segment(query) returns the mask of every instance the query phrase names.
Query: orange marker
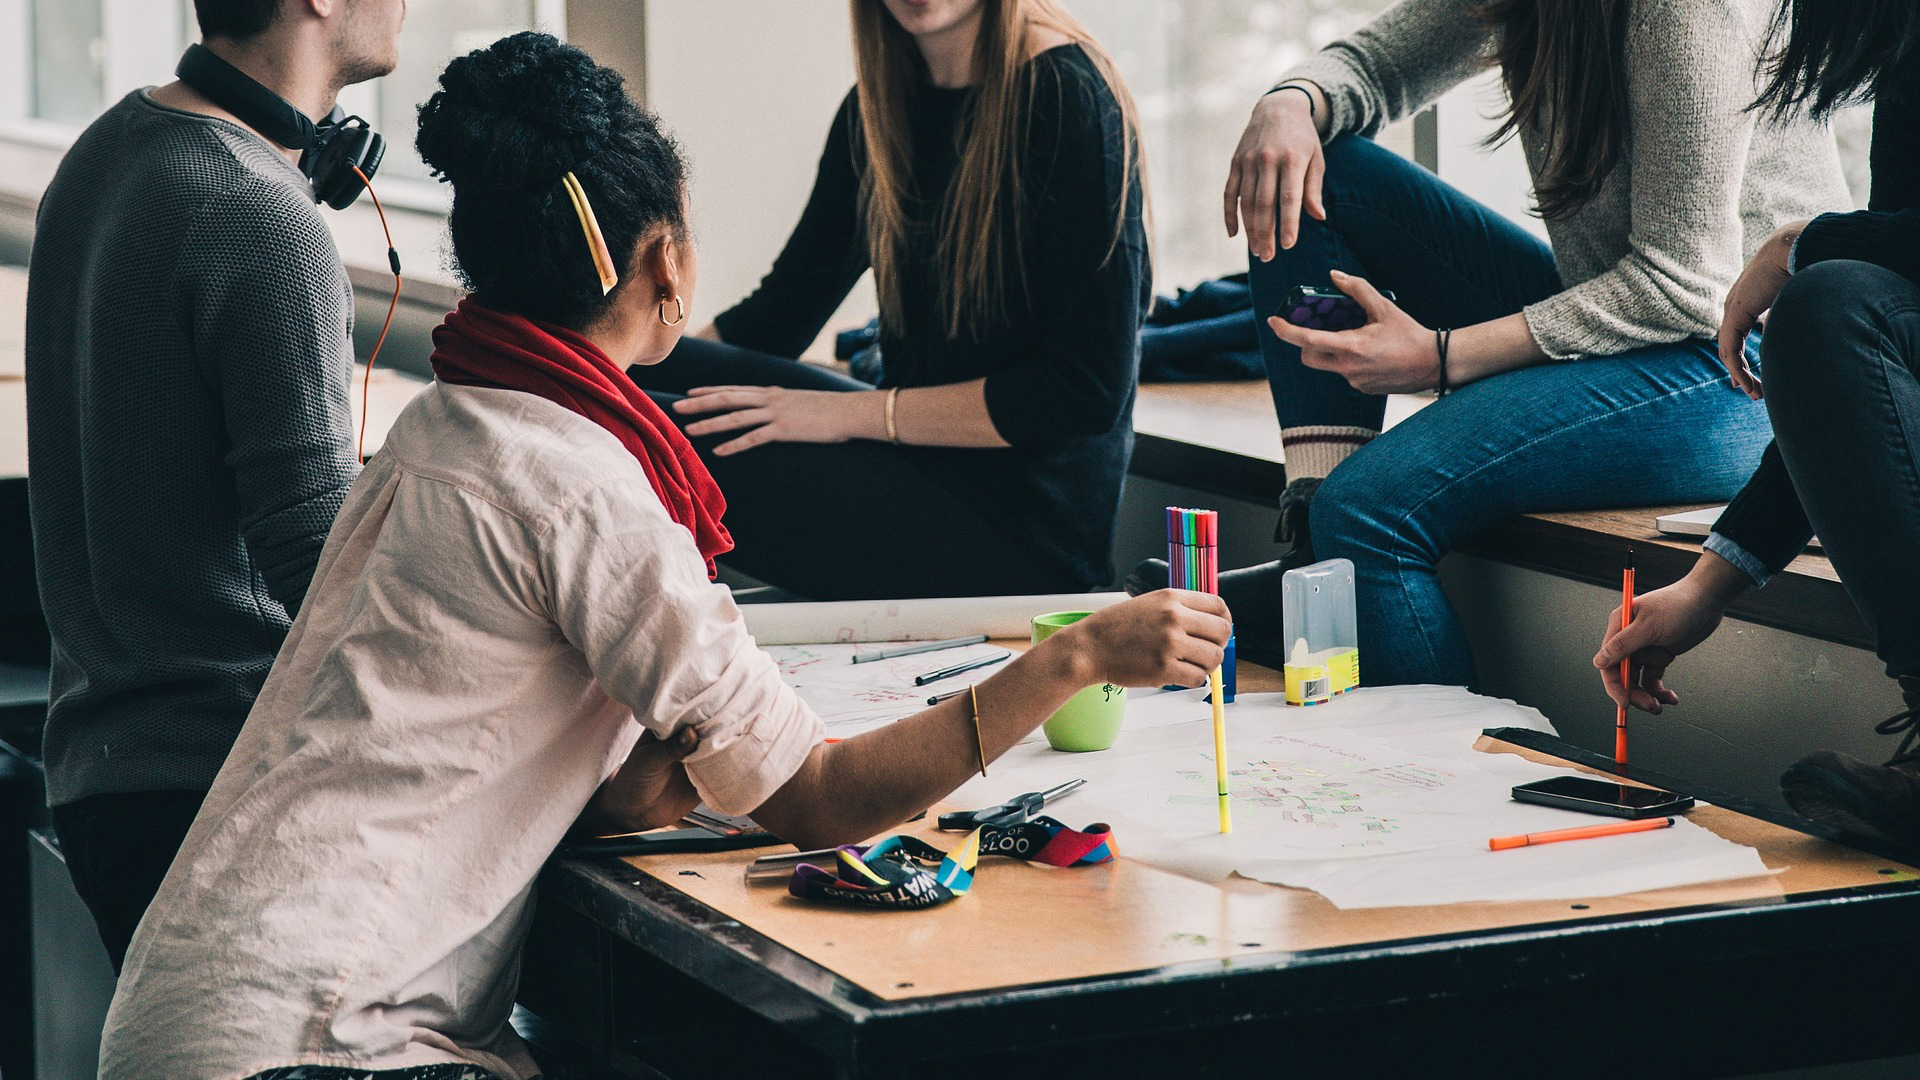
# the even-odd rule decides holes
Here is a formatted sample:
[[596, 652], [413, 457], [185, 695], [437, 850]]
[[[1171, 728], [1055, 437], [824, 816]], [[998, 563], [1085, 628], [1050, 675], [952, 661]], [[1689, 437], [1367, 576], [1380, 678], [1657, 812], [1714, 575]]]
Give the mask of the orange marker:
[[1622, 821], [1615, 823], [1493, 838], [1489, 840], [1489, 849], [1496, 851], [1547, 843], [1609, 836], [1657, 830], [1671, 827], [1674, 823], [1674, 817]]
[[[1623, 591], [1621, 625], [1623, 632], [1630, 624], [1633, 616], [1635, 577], [1631, 548], [1629, 548], [1623, 576]], [[1615, 756], [1617, 765], [1624, 766], [1628, 763], [1627, 737], [1627, 706], [1622, 704], [1617, 707]], [[1624, 690], [1630, 695], [1631, 685], [1631, 656], [1623, 658], [1620, 665], [1620, 674]]]

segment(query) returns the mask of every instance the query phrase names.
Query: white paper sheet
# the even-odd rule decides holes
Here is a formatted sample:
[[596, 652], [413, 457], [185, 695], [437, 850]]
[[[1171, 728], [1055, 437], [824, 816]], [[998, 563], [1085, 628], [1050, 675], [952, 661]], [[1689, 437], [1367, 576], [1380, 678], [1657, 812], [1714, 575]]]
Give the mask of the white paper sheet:
[[1553, 730], [1536, 710], [1446, 687], [1365, 688], [1326, 705], [1303, 709], [1284, 706], [1280, 694], [1244, 695], [1227, 711], [1235, 833], [1217, 833], [1210, 714], [1198, 690], [1131, 698], [1122, 737], [1112, 750], [1091, 754], [1057, 754], [1039, 740], [1025, 741], [954, 795], [957, 805], [984, 804], [1080, 776], [1090, 783], [1053, 809], [1072, 824], [1108, 821], [1122, 855], [1201, 880], [1218, 881], [1232, 873], [1315, 889], [1343, 908], [1615, 894], [1765, 874], [1757, 853], [1694, 827], [1496, 853], [1485, 850], [1489, 837], [1594, 824], [1590, 815], [1514, 802], [1508, 792], [1514, 784], [1573, 773], [1508, 755], [1479, 754], [1470, 749], [1483, 728], [1508, 726]]
[[928, 697], [966, 688], [1004, 669], [1005, 663], [993, 664], [922, 686], [915, 686], [914, 677], [977, 659], [1006, 653], [1005, 647], [983, 643], [853, 665], [853, 654], [883, 649], [887, 645], [876, 643], [771, 646], [763, 649], [778, 662], [783, 678], [822, 719], [831, 738], [844, 738], [885, 725], [928, 708]]
[[1368, 908], [1495, 900], [1540, 900], [1594, 897], [1768, 875], [1768, 871], [1754, 849], [1728, 841], [1680, 816], [1671, 829], [1491, 852], [1481, 840], [1386, 857], [1331, 861], [1249, 860], [1237, 869], [1254, 880], [1312, 889], [1342, 908]]
[[762, 647], [823, 642], [883, 642], [940, 640], [982, 633], [998, 638], [1029, 638], [1033, 616], [1049, 612], [1098, 610], [1127, 599], [1124, 593], [1100, 593], [743, 605], [740, 610], [750, 633]]

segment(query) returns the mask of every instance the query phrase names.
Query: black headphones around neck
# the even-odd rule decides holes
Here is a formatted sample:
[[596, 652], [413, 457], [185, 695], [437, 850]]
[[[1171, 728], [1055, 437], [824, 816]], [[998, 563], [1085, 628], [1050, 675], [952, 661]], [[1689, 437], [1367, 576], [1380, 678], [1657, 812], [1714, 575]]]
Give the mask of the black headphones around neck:
[[175, 71], [178, 78], [276, 143], [302, 152], [298, 166], [311, 181], [315, 200], [340, 211], [353, 203], [365, 185], [355, 169], [371, 180], [384, 156], [385, 140], [360, 117], [347, 115], [337, 104], [330, 115], [317, 124], [278, 95], [198, 43], [187, 49]]

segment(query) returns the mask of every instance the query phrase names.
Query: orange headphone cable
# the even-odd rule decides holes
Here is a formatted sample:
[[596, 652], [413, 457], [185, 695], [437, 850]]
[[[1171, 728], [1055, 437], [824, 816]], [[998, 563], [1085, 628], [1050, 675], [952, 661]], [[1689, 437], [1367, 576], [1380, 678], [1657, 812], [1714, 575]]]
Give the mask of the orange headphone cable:
[[356, 455], [364, 466], [366, 459], [364, 448], [369, 413], [371, 376], [374, 365], [390, 330], [396, 312], [402, 286], [401, 265], [383, 206], [366, 173], [357, 166], [352, 166], [353, 171], [359, 178], [373, 199], [387, 241], [389, 262], [394, 279], [394, 289], [384, 324], [367, 363], [363, 379], [362, 412]]

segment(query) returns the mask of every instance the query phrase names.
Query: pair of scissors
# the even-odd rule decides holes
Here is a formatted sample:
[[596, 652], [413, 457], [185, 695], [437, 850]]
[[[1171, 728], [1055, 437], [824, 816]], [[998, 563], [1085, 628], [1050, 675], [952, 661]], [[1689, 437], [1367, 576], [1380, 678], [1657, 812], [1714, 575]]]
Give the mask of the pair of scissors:
[[1003, 828], [1024, 823], [1049, 802], [1076, 790], [1085, 784], [1085, 779], [1073, 779], [1043, 791], [1025, 793], [998, 805], [970, 812], [954, 812], [941, 815], [937, 822], [939, 830], [969, 832], [977, 828]]

